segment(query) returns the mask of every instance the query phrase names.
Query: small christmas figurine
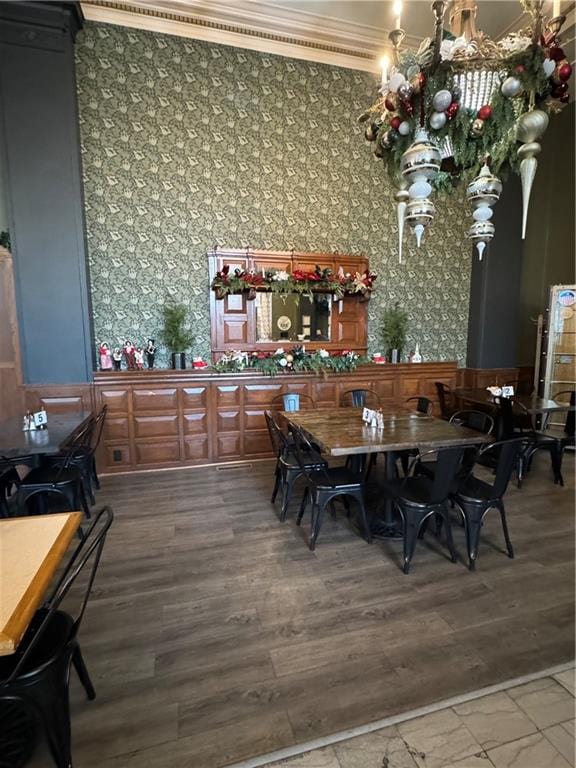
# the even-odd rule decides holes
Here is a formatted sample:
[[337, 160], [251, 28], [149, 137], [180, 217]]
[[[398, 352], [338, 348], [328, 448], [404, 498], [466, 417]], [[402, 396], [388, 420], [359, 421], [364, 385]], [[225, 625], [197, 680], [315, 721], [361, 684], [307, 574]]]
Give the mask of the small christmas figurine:
[[122, 352], [120, 348], [116, 347], [112, 353], [113, 363], [114, 370], [119, 371], [121, 370], [122, 356]]
[[142, 370], [144, 363], [144, 350], [140, 347], [135, 349], [134, 355], [135, 359], [135, 365], [137, 370]]
[[135, 359], [135, 348], [130, 340], [126, 340], [124, 344], [123, 350], [128, 370], [135, 370], [136, 366]]
[[112, 356], [108, 344], [105, 342], [101, 342], [99, 348], [99, 352], [100, 366], [101, 370], [111, 370], [113, 366]]
[[147, 363], [148, 369], [154, 369], [154, 364], [156, 351], [155, 340], [151, 338], [147, 339], [146, 352]]

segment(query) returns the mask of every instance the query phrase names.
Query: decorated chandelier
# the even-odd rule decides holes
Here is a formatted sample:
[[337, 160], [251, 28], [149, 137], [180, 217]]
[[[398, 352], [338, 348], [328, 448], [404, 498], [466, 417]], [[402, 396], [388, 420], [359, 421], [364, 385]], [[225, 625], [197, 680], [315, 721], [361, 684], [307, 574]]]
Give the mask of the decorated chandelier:
[[405, 34], [401, 27], [402, 2], [395, 2], [396, 26], [389, 34], [394, 54], [392, 63], [385, 56], [382, 62], [382, 82], [377, 102], [359, 117], [359, 122], [366, 123], [365, 138], [374, 144], [374, 155], [384, 160], [396, 187], [400, 263], [405, 223], [411, 227], [419, 247], [424, 231], [437, 213], [431, 198], [433, 192], [449, 191], [460, 178], [467, 183], [467, 197], [473, 208], [473, 221], [466, 236], [477, 246], [479, 259], [495, 233], [491, 209], [499, 200], [503, 185], [498, 176], [512, 169], [521, 175], [523, 202], [522, 239], [525, 235], [530, 195], [537, 167], [536, 157], [541, 149], [539, 142], [548, 125], [550, 113], [558, 112], [569, 101], [567, 83], [573, 71], [562, 50], [559, 34], [565, 19], [560, 13], [559, 0], [554, 0], [553, 18], [543, 17], [543, 0], [519, 0], [531, 17], [530, 28], [507, 36], [496, 43], [475, 28], [476, 0], [453, 0], [449, 16], [450, 32], [444, 30], [445, 1], [435, 0], [432, 5], [435, 21], [435, 39], [425, 39], [417, 51], [401, 49]]

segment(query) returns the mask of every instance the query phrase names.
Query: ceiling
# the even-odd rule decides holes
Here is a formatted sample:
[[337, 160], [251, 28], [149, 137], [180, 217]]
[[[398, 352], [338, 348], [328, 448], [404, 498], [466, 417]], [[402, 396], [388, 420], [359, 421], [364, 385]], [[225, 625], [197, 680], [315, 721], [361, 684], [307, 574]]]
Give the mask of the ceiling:
[[[151, 30], [356, 69], [375, 71], [380, 57], [389, 45], [388, 33], [396, 25], [392, 0], [87, 0], [81, 4], [87, 19]], [[524, 26], [529, 20], [518, 0], [478, 0], [477, 27], [495, 40]], [[433, 34], [434, 20], [429, 0], [403, 0], [402, 26], [406, 31], [405, 45], [417, 46], [423, 38]], [[574, 1], [562, 0], [561, 9], [568, 17], [569, 58], [573, 59]], [[552, 0], [544, 0], [544, 12], [551, 16]], [[444, 16], [446, 28], [448, 24], [448, 10]]]

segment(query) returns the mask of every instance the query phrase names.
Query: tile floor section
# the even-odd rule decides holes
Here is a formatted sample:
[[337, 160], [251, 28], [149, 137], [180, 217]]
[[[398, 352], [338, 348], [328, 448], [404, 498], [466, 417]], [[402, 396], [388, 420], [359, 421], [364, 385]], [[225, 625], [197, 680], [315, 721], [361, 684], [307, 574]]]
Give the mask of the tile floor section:
[[575, 765], [574, 729], [575, 713], [574, 687], [576, 670], [572, 668], [554, 675], [511, 687], [375, 731], [276, 762], [260, 764], [264, 768], [398, 768], [569, 768]]

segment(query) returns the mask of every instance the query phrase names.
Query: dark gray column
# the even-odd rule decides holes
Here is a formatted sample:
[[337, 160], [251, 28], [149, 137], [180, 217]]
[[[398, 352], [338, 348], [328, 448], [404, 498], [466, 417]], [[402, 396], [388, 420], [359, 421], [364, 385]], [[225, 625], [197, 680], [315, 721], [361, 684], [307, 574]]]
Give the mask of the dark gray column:
[[494, 209], [493, 222], [496, 228], [496, 235], [486, 250], [482, 261], [478, 260], [476, 247], [473, 254], [469, 316], [467, 358], [467, 368], [512, 368], [517, 366], [517, 347], [523, 244], [521, 237], [521, 221], [522, 199], [519, 178], [511, 175], [505, 183], [500, 200]]
[[91, 381], [93, 361], [90, 301], [89, 297], [74, 61], [74, 38], [83, 20], [77, 3], [33, 3], [1, 2], [0, 7], [0, 142], [3, 155], [11, 241], [15, 265], [16, 287], [23, 369], [25, 383], [71, 383]]

